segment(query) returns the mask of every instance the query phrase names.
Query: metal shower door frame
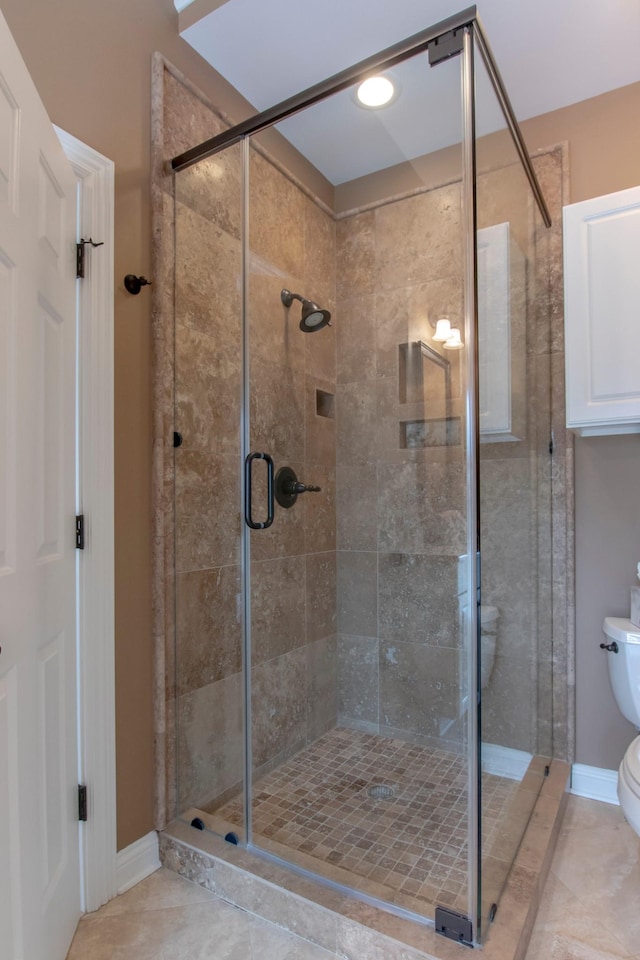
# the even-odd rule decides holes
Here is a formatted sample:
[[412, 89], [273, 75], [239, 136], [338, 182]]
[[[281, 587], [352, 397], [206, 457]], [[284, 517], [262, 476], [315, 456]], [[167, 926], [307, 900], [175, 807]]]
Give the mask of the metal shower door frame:
[[525, 171], [545, 225], [551, 226], [551, 218], [516, 117], [494, 56], [474, 4], [459, 13], [383, 50], [273, 106], [174, 157], [171, 161], [172, 172], [179, 172], [233, 144], [270, 127], [362, 80], [375, 71], [383, 71], [421, 52], [426, 52], [430, 45], [449, 32], [469, 28], [480, 51], [513, 141]]

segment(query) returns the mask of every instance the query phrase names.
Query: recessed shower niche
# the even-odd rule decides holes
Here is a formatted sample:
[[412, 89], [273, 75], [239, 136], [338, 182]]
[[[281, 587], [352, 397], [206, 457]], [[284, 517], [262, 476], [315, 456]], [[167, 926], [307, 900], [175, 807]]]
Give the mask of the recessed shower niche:
[[[205, 825], [204, 838], [188, 834], [194, 847], [235, 833], [240, 845], [224, 857], [249, 855], [341, 895], [432, 929], [437, 906], [469, 917], [475, 943], [483, 941], [544, 779], [545, 758], [567, 756], [569, 728], [562, 718], [566, 662], [555, 648], [549, 609], [561, 624], [562, 606], [552, 592], [567, 574], [564, 556], [550, 536], [563, 522], [564, 449], [550, 461], [548, 437], [563, 406], [553, 388], [558, 351], [551, 335], [560, 283], [557, 213], [562, 199], [562, 151], [545, 152], [525, 169], [500, 110], [479, 47], [473, 66], [469, 46], [478, 42], [474, 20], [462, 25], [464, 50], [431, 66], [428, 42], [395, 66], [406, 89], [421, 83], [436, 103], [449, 98], [450, 142], [435, 148], [423, 123], [414, 147], [399, 143], [374, 169], [368, 147], [351, 157], [352, 179], [337, 183], [304, 156], [304, 132], [325, 130], [329, 152], [341, 150], [342, 109], [350, 110], [346, 89], [237, 137], [207, 102], [164, 62], [160, 68], [163, 163], [210, 136], [213, 151], [158, 180], [163, 258], [156, 273], [173, 281], [164, 298], [159, 353], [157, 502], [162, 504], [164, 550], [158, 569], [158, 636], [164, 639], [163, 778], [159, 795], [164, 857], [180, 857], [178, 839], [196, 817]], [[504, 379], [497, 362], [475, 364], [487, 341], [506, 344], [508, 414], [493, 436], [482, 435], [483, 378]], [[473, 270], [483, 230], [494, 230], [509, 260], [501, 292], [489, 295]], [[270, 501], [276, 476], [286, 466], [308, 487], [291, 510]], [[478, 132], [474, 169], [460, 96], [469, 97], [474, 69]], [[453, 317], [460, 331], [462, 348], [448, 351], [433, 338], [438, 318]], [[492, 626], [492, 667], [483, 671], [479, 597]], [[554, 224], [548, 228], [532, 184], [549, 196]], [[164, 450], [164, 429], [181, 431], [183, 446]], [[304, 311], [323, 320], [312, 331], [301, 326]], [[378, 115], [370, 133], [389, 146]], [[491, 326], [502, 296], [499, 337]]]
[[324, 391], [325, 390], [316, 389], [316, 412], [318, 416], [324, 417], [330, 419], [335, 419], [335, 394]]

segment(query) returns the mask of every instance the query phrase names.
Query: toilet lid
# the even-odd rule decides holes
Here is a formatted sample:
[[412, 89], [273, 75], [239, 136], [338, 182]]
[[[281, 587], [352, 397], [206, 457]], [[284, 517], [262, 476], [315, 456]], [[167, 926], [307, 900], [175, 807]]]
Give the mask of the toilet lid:
[[607, 637], [620, 643], [640, 644], [640, 629], [629, 620], [621, 618], [608, 617], [604, 619], [603, 631]]
[[625, 753], [624, 763], [626, 771], [638, 786], [638, 790], [640, 793], [640, 736], [634, 740]]

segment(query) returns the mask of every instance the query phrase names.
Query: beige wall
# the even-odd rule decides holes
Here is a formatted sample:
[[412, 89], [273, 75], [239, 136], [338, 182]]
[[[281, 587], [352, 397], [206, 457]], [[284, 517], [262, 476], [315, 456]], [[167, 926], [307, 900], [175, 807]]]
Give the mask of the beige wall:
[[637, 185], [640, 178], [640, 81], [569, 107], [525, 121], [522, 126], [528, 148], [531, 153], [560, 141], [568, 141], [570, 172], [570, 202], [575, 202]]
[[598, 646], [602, 641], [601, 626], [605, 616], [629, 617], [629, 586], [635, 582], [636, 566], [640, 559], [640, 510], [638, 504], [640, 485], [640, 438], [636, 436], [584, 438], [576, 440], [576, 646], [577, 698], [576, 761], [615, 770], [634, 734], [633, 726], [620, 714], [610, 688], [607, 672], [607, 655]]
[[150, 580], [151, 532], [150, 498], [151, 450], [151, 365], [150, 291], [144, 289], [137, 298], [124, 291], [122, 279], [128, 272], [151, 277], [150, 178], [150, 98], [151, 54], [158, 49], [238, 120], [247, 116], [248, 107], [177, 34], [177, 17], [171, 0], [54, 0], [2, 0], [2, 9], [53, 122], [115, 161], [116, 175], [115, 222], [115, 295], [116, 665], [118, 844], [119, 850], [153, 828], [152, 662]]
[[[599, 648], [602, 621], [606, 615], [629, 616], [629, 586], [635, 582], [636, 563], [640, 560], [640, 510], [637, 503], [640, 486], [640, 440], [633, 436], [575, 439], [576, 606], [576, 762], [615, 770], [635, 730], [620, 714], [610, 689], [605, 656]], [[522, 125], [529, 150], [534, 151], [556, 141], [568, 140], [569, 150], [571, 203], [638, 185], [640, 176], [640, 82], [570, 107], [528, 121]]]
[[[152, 829], [152, 699], [150, 571], [150, 470], [151, 454], [150, 297], [145, 290], [136, 298], [123, 290], [122, 277], [128, 272], [150, 275], [151, 249], [149, 178], [150, 109], [150, 63], [153, 50], [160, 51], [219, 105], [240, 120], [248, 113], [245, 103], [179, 38], [172, 0], [55, 0], [2, 0], [2, 9], [54, 122], [116, 161], [116, 239], [115, 262], [116, 310], [115, 374], [116, 488], [116, 644], [118, 808], [118, 845], [120, 849]], [[529, 147], [534, 150], [564, 139], [569, 140], [573, 201], [619, 189], [639, 182], [640, 130], [640, 83], [533, 120], [524, 125]], [[594, 688], [586, 665], [593, 660], [579, 623], [578, 676], [579, 706], [588, 696], [590, 720], [603, 731], [601, 751], [595, 750], [591, 730], [579, 708], [579, 760], [613, 767], [628, 734], [623, 721], [615, 715], [604, 679]], [[607, 455], [613, 449], [635, 450], [633, 438], [578, 442], [577, 527], [589, 532], [607, 483]], [[610, 563], [605, 573], [596, 560], [579, 565], [578, 607], [585, 592], [602, 597], [600, 614], [621, 603], [620, 578], [632, 579], [633, 567], [617, 574]], [[585, 486], [583, 449], [591, 454], [590, 483]], [[622, 488], [629, 515], [633, 517], [632, 486]]]

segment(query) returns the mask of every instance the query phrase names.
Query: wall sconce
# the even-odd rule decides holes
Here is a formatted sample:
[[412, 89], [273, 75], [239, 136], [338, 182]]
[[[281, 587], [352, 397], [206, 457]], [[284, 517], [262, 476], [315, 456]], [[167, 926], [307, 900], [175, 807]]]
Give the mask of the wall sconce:
[[446, 342], [451, 336], [451, 327], [449, 318], [445, 317], [438, 319], [435, 330], [435, 332], [432, 339], [437, 342]]
[[433, 341], [443, 343], [444, 348], [450, 350], [462, 349], [464, 345], [462, 341], [459, 329], [451, 326], [450, 318], [442, 317], [437, 321], [432, 339]]
[[450, 333], [450, 337], [443, 344], [445, 350], [455, 350], [462, 349], [464, 345], [461, 339], [461, 335], [459, 329], [455, 328], [451, 328]]

